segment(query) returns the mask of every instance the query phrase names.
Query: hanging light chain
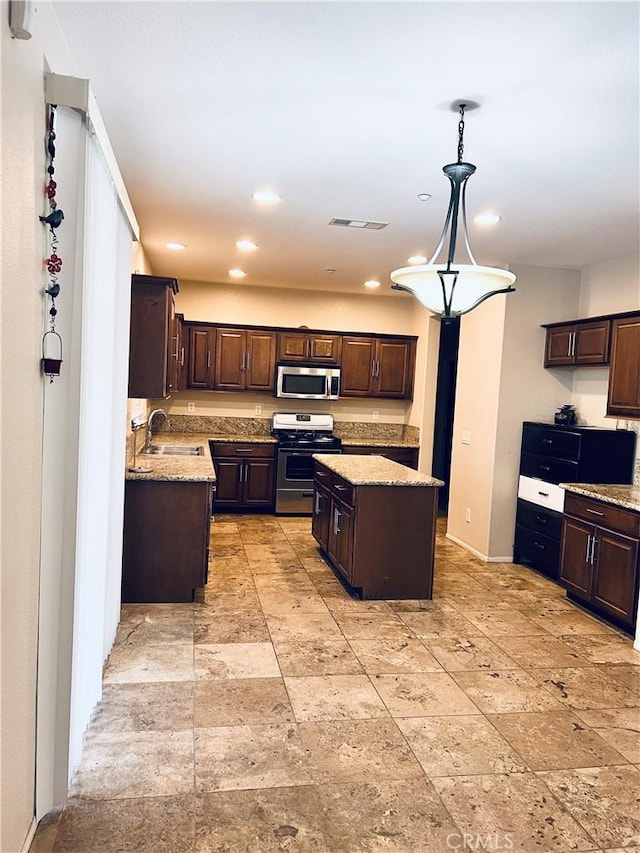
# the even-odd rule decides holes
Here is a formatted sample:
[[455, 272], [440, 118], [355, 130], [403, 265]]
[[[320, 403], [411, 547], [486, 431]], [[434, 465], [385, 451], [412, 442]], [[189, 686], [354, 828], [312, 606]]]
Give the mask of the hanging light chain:
[[464, 130], [464, 111], [466, 104], [462, 103], [459, 106], [459, 111], [460, 119], [458, 125], [458, 163], [461, 163], [463, 160], [464, 148], [463, 138]]

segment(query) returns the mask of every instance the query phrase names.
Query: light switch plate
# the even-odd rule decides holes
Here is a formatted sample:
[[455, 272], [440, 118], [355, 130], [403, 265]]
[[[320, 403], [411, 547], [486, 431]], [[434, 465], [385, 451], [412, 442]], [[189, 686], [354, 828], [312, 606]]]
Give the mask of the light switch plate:
[[470, 445], [471, 441], [470, 431], [462, 431], [461, 436], [461, 443], [466, 445]]

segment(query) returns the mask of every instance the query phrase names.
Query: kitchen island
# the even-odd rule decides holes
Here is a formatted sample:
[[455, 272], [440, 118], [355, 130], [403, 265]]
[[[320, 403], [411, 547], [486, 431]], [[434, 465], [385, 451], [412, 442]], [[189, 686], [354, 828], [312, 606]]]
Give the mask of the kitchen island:
[[[209, 435], [163, 433], [154, 437], [153, 444], [165, 450], [167, 446], [180, 449], [172, 453], [137, 454], [136, 468], [145, 470], [127, 470], [125, 484], [122, 603], [168, 603], [193, 601], [196, 589], [205, 585], [207, 581], [209, 538], [212, 502], [216, 479], [209, 447]], [[201, 448], [201, 455], [183, 455], [188, 447]]]
[[342, 455], [314, 454], [315, 467], [312, 532], [318, 544], [345, 581], [364, 599], [432, 599], [437, 489], [444, 484], [439, 480], [377, 455]]

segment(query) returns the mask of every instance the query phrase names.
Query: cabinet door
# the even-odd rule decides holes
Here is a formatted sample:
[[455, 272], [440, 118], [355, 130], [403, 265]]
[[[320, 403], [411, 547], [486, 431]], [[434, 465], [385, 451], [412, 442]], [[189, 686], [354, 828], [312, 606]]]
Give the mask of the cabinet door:
[[546, 341], [545, 350], [544, 367], [565, 366], [571, 366], [574, 362], [573, 351], [576, 326], [572, 324], [567, 326], [548, 328], [546, 332]]
[[591, 596], [593, 568], [590, 559], [590, 554], [595, 531], [595, 527], [568, 517], [564, 521], [561, 553], [560, 576], [560, 582], [567, 590], [583, 600], [588, 601]]
[[128, 396], [134, 398], [165, 398], [169, 392], [169, 371], [172, 330], [170, 326], [173, 308], [173, 293], [177, 288], [177, 280], [173, 279], [134, 274], [131, 278], [132, 283], [130, 319], [129, 383]]
[[636, 572], [638, 553], [638, 540], [599, 528], [596, 535], [594, 573], [592, 595], [593, 603], [630, 625], [634, 616], [634, 610], [637, 598], [636, 587]]
[[216, 504], [234, 505], [239, 506], [242, 502], [242, 494], [244, 474], [244, 460], [238, 460], [230, 458], [214, 458], [214, 466], [217, 478], [215, 500]]
[[284, 332], [280, 332], [278, 336], [278, 359], [285, 361], [306, 361], [309, 357], [309, 339], [306, 333]]
[[243, 482], [243, 505], [248, 507], [261, 506], [271, 506], [273, 502], [274, 464], [273, 459], [251, 459], [244, 462]]
[[246, 390], [266, 391], [273, 392], [274, 381], [276, 346], [276, 333], [265, 331], [246, 331], [245, 371], [245, 382], [244, 386]]
[[314, 483], [314, 493], [312, 523], [312, 533], [314, 537], [326, 552], [328, 543], [330, 515], [330, 493], [316, 480]]
[[188, 377], [187, 355], [188, 349], [188, 327], [183, 320], [183, 315], [179, 314], [176, 317], [177, 351], [177, 390], [186, 390]]
[[589, 323], [581, 323], [576, 326], [574, 345], [574, 360], [576, 365], [601, 364], [607, 364], [609, 360], [609, 352], [611, 321], [605, 320]]
[[640, 316], [636, 317], [614, 319], [612, 328], [611, 366], [609, 380], [607, 414], [627, 418], [640, 418]]
[[246, 353], [246, 335], [245, 330], [217, 328], [214, 374], [214, 383], [213, 387], [217, 390], [243, 390]]
[[374, 366], [376, 350], [376, 340], [372, 338], [348, 338], [344, 337], [342, 344], [340, 396], [368, 396], [373, 393], [374, 385]]
[[169, 329], [167, 358], [168, 370], [168, 390], [169, 392], [178, 390], [179, 366], [179, 339], [178, 320], [176, 315], [173, 295], [171, 292], [168, 307], [168, 317]]
[[336, 364], [340, 362], [341, 348], [342, 338], [339, 336], [311, 334], [309, 338], [309, 357], [311, 362], [329, 363]]
[[330, 503], [329, 528], [328, 533], [327, 552], [332, 561], [348, 582], [352, 583], [351, 560], [352, 551], [351, 547], [353, 511], [339, 500], [332, 495]]
[[375, 390], [376, 396], [403, 398], [411, 398], [413, 387], [413, 356], [414, 346], [412, 341], [402, 340], [395, 341], [379, 339], [376, 353], [375, 380]]
[[191, 325], [189, 329], [188, 375], [188, 387], [195, 389], [211, 389], [213, 385], [213, 364], [215, 349], [215, 330], [209, 327], [196, 325]]

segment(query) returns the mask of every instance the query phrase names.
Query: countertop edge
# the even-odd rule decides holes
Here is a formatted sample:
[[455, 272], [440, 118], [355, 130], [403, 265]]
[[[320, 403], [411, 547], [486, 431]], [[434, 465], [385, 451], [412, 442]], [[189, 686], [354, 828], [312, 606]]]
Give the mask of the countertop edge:
[[640, 486], [628, 484], [596, 484], [574, 483], [560, 483], [559, 486], [569, 492], [598, 500], [609, 504], [619, 506], [640, 513]]
[[442, 481], [419, 472], [379, 455], [369, 455], [329, 454], [315, 453], [312, 458], [322, 464], [331, 471], [351, 485], [356, 486], [439, 487], [445, 485]]

